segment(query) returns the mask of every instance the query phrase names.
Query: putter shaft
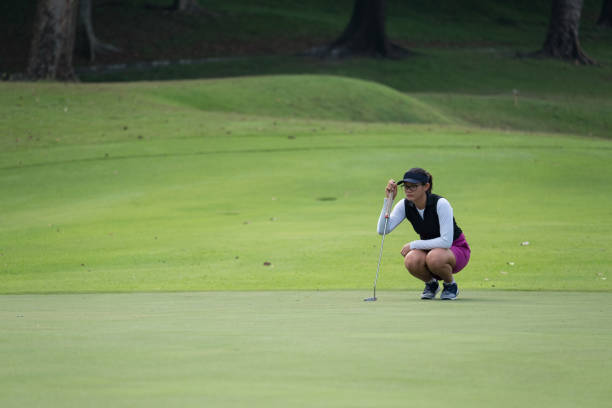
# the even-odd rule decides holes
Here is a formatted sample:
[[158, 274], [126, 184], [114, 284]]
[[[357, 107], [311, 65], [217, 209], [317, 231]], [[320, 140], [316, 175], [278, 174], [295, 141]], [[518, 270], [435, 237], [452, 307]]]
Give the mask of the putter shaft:
[[374, 296], [372, 297], [376, 298], [376, 287], [379, 274], [383, 251], [385, 235], [386, 235], [386, 231], [388, 223], [388, 218], [389, 220], [388, 214], [385, 219], [385, 224], [383, 232], [381, 246], [379, 254], [379, 258], [378, 263], [376, 275], [374, 283]]
[[378, 263], [374, 284], [373, 289], [373, 297], [364, 299], [364, 301], [377, 301], [376, 295], [376, 291], [377, 281], [379, 276], [380, 266], [381, 264], [385, 237], [389, 220], [390, 213], [390, 209], [394, 199], [389, 199], [386, 204], [385, 211], [385, 223], [383, 231]]

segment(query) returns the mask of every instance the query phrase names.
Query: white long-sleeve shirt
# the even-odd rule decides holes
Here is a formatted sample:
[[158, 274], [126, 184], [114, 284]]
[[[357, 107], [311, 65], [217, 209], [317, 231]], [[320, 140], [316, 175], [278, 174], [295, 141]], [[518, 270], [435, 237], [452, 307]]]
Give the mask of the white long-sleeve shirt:
[[[439, 220], [440, 228], [440, 237], [427, 240], [417, 240], [410, 242], [410, 249], [416, 249], [429, 250], [435, 248], [448, 248], [452, 247], [454, 229], [453, 216], [453, 210], [449, 202], [444, 198], [439, 198], [436, 208]], [[390, 214], [385, 235], [394, 230], [405, 218], [405, 200], [401, 199], [395, 206]], [[378, 223], [378, 232], [381, 236], [384, 230], [385, 222], [385, 209], [389, 198], [385, 198], [383, 206]], [[424, 216], [424, 210], [417, 209], [422, 219]]]

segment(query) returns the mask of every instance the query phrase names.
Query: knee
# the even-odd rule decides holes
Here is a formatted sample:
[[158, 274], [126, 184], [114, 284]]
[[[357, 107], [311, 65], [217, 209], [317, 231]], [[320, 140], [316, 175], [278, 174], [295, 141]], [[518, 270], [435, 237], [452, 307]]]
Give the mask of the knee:
[[416, 271], [424, 268], [425, 264], [425, 258], [426, 257], [417, 255], [418, 254], [413, 251], [412, 251], [405, 256], [404, 263], [404, 264], [406, 268], [410, 271]]
[[448, 264], [448, 259], [444, 254], [439, 251], [430, 251], [427, 255], [425, 262], [428, 268], [436, 270]]

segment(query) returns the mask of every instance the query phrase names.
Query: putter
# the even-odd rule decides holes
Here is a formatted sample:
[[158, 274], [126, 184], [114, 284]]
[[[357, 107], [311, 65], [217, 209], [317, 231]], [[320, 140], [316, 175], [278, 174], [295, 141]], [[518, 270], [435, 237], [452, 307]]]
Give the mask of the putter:
[[376, 292], [376, 287], [382, 258], [384, 242], [387, 227], [389, 219], [390, 211], [393, 201], [393, 197], [388, 197], [390, 198], [387, 202], [385, 209], [385, 223], [382, 238], [381, 246], [380, 250], [377, 270], [373, 288], [373, 297], [365, 298], [364, 301], [377, 301]]

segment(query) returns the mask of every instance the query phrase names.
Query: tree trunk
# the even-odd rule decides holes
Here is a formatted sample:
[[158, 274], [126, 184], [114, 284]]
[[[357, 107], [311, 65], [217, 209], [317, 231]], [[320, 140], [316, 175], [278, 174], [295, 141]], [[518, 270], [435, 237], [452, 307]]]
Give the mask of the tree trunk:
[[102, 42], [96, 36], [93, 28], [92, 17], [92, 0], [80, 0], [79, 11], [79, 22], [84, 26], [87, 43], [87, 47], [90, 59], [90, 62], [94, 62], [96, 53], [122, 52], [121, 50], [113, 45]]
[[612, 0], [604, 0], [603, 6], [602, 9], [601, 14], [597, 22], [598, 25], [606, 27], [612, 27]]
[[553, 0], [552, 6], [551, 17], [545, 42], [542, 48], [537, 54], [543, 56], [571, 60], [584, 65], [596, 63], [588, 57], [581, 48], [579, 40], [579, 25], [583, 4], [583, 0]]
[[28, 77], [32, 79], [46, 79], [75, 80], [76, 76], [74, 72], [72, 59], [74, 46], [78, 0], [38, 0], [27, 72]]
[[341, 57], [351, 55], [363, 55], [395, 58], [405, 56], [410, 54], [410, 52], [390, 42], [386, 34], [385, 22], [386, 18], [386, 4], [385, 0], [355, 0], [352, 15], [348, 25], [338, 39], [331, 44], [327, 46], [314, 49], [311, 53], [322, 56]]

